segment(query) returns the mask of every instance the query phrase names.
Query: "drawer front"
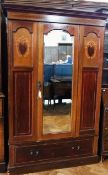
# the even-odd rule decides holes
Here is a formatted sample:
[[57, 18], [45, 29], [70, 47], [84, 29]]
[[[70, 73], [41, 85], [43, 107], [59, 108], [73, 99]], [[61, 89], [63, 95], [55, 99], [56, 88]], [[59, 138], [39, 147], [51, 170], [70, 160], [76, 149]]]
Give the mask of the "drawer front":
[[15, 159], [16, 157], [15, 163], [17, 164], [29, 162], [41, 161], [43, 160], [56, 159], [64, 157], [77, 157], [83, 155], [92, 155], [92, 149], [93, 139], [87, 139], [83, 140], [80, 140], [71, 142], [55, 144], [43, 145], [37, 146], [33, 145], [31, 146], [27, 146], [15, 147]]
[[2, 99], [0, 99], [0, 118], [3, 114], [2, 113]]
[[0, 118], [0, 162], [4, 161], [4, 125], [3, 118]]
[[104, 137], [107, 138], [108, 138], [108, 128], [105, 128], [104, 131]]
[[106, 139], [104, 139], [104, 151], [107, 151], [108, 153], [108, 138]]
[[108, 128], [108, 108], [105, 108], [104, 115], [104, 128]]
[[108, 89], [107, 88], [103, 88], [102, 91], [102, 97], [103, 105], [106, 107], [104, 108], [108, 107]]

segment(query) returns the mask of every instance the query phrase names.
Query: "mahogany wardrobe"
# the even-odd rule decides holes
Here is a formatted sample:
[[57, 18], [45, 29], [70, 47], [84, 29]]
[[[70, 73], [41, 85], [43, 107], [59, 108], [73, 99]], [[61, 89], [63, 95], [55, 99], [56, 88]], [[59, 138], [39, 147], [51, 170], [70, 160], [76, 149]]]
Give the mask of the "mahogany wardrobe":
[[3, 5], [4, 12], [6, 19], [7, 40], [8, 52], [7, 65], [8, 63], [8, 109], [9, 131], [9, 158], [8, 171], [12, 174], [21, 174], [29, 172], [46, 170], [54, 168], [60, 168], [98, 162], [99, 159], [98, 152], [99, 120], [100, 108], [103, 55], [104, 32], [105, 22], [105, 17], [99, 16], [95, 14], [89, 13], [76, 14], [68, 10], [61, 10], [46, 8], [40, 8], [17, 5], [7, 4]]

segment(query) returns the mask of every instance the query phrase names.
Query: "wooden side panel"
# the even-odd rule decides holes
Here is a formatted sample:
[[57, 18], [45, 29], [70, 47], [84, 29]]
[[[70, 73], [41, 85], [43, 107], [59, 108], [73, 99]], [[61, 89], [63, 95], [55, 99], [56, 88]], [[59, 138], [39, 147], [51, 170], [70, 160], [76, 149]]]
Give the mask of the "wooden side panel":
[[14, 85], [14, 117], [14, 136], [24, 135], [31, 134], [32, 120], [32, 73], [30, 72], [14, 72], [14, 79], [13, 77]]
[[81, 130], [92, 128], [93, 130], [94, 126], [95, 116], [96, 100], [97, 83], [97, 69], [85, 68], [84, 70], [83, 68], [82, 77], [82, 90], [81, 107], [81, 122], [80, 127], [81, 125]]
[[80, 134], [93, 134], [98, 135], [99, 125], [100, 104], [101, 94], [101, 86], [102, 74], [103, 54], [103, 46], [104, 32], [104, 28], [95, 27], [91, 26], [80, 26], [80, 51], [79, 68], [78, 85], [79, 83], [78, 90], [78, 98], [79, 102], [78, 103], [78, 112], [79, 126]]
[[9, 69], [8, 76], [8, 94], [9, 124], [9, 143], [12, 144], [19, 142], [18, 143], [26, 141], [32, 141], [36, 140], [36, 110], [37, 112], [36, 103], [36, 93], [37, 71], [36, 67], [37, 63], [37, 24], [32, 22], [22, 21], [9, 21], [8, 24], [8, 71]]

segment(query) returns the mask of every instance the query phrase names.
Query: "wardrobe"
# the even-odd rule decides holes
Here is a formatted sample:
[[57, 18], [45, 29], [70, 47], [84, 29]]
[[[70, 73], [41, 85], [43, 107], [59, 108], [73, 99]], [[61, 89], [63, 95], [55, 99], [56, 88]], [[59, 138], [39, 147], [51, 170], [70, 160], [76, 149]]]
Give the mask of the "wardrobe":
[[[5, 170], [5, 166], [6, 168], [5, 163], [5, 158], [4, 153], [5, 155], [4, 151], [5, 153], [4, 148], [4, 95], [2, 89], [2, 70], [1, 61], [2, 57], [1, 52], [1, 34], [0, 36], [0, 172], [4, 172]], [[0, 18], [0, 34], [1, 32], [1, 16]]]
[[104, 60], [103, 69], [102, 84], [102, 94], [101, 107], [101, 111], [100, 115], [101, 113], [100, 128], [100, 136], [99, 143], [100, 147], [99, 148], [99, 152], [101, 156], [101, 159], [104, 161], [108, 156], [108, 48], [107, 50], [108, 46], [108, 38], [107, 34], [108, 28], [106, 25], [105, 34], [104, 50]]
[[8, 171], [12, 174], [21, 174], [29, 172], [40, 171], [55, 168], [60, 168], [85, 164], [95, 163], [99, 161], [98, 152], [99, 120], [101, 92], [102, 67], [103, 63], [103, 47], [104, 37], [105, 17], [83, 13], [79, 15], [78, 14], [74, 14], [67, 10], [63, 11], [63, 10], [39, 8], [31, 8], [27, 6], [4, 4], [3, 7], [7, 18], [6, 23], [7, 27], [8, 57], [8, 108], [9, 130], [9, 160]]

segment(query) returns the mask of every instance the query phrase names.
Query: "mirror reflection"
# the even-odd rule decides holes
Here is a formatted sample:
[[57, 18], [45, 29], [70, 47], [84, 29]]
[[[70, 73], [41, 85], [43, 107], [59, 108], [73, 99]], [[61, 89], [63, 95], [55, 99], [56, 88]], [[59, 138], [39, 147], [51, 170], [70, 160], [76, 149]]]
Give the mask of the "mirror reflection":
[[64, 31], [60, 30], [53, 30], [46, 35], [44, 35], [44, 73], [43, 77], [44, 81], [43, 90], [43, 134], [49, 134], [49, 133], [53, 134], [69, 132], [71, 131], [71, 121], [72, 113], [71, 115], [72, 97], [72, 79], [73, 63], [73, 59], [74, 37], [72, 36], [68, 33]]

